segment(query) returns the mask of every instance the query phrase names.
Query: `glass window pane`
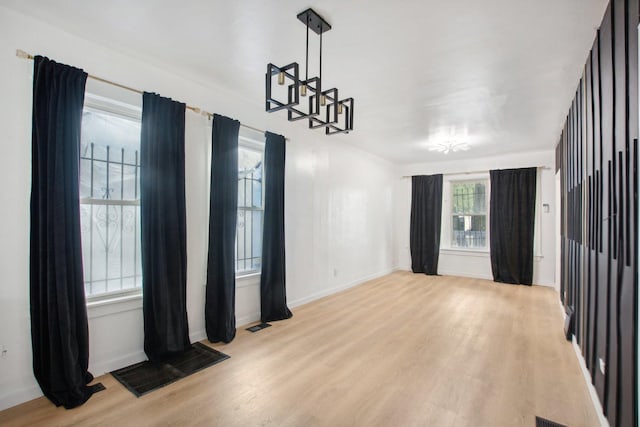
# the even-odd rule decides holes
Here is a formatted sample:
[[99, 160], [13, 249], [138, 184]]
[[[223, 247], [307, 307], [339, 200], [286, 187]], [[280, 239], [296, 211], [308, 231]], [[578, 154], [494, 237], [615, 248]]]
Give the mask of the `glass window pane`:
[[[89, 109], [84, 109], [81, 136], [81, 197], [92, 197], [102, 199], [114, 199], [137, 200], [136, 187], [139, 188], [139, 169], [135, 165], [139, 164], [140, 122], [135, 120]], [[107, 186], [107, 170], [109, 180]], [[93, 180], [90, 179], [93, 172]]]
[[238, 210], [237, 226], [236, 245], [236, 249], [237, 271], [245, 271], [244, 262], [245, 258], [246, 260], [245, 237], [245, 210]]
[[470, 248], [485, 248], [487, 243], [486, 237], [487, 189], [488, 180], [473, 180], [469, 181], [459, 181], [451, 183], [451, 247]]
[[238, 153], [238, 207], [262, 207], [262, 165], [263, 153], [255, 150], [240, 146]]
[[[81, 204], [81, 213], [82, 247], [86, 295], [93, 296], [141, 287], [140, 226], [139, 207], [131, 204], [124, 205], [119, 201], [124, 200], [131, 202], [139, 200], [139, 165], [140, 121], [89, 108], [83, 111], [81, 142], [80, 180], [80, 196], [85, 202]], [[112, 201], [105, 205], [105, 200]]]
[[486, 215], [458, 215], [454, 214], [452, 217], [452, 247], [473, 248], [479, 248], [486, 247]]
[[81, 199], [91, 197], [91, 163], [89, 159], [82, 156], [80, 162], [80, 181], [79, 190]]
[[263, 153], [259, 151], [240, 146], [238, 153], [238, 162], [239, 172], [248, 172], [256, 169], [261, 166], [262, 162]]
[[258, 208], [263, 208], [262, 190], [263, 164], [261, 161], [256, 167], [254, 172], [252, 176], [252, 183], [253, 189], [252, 196], [252, 206]]
[[452, 213], [466, 214], [469, 213], [479, 213], [486, 214], [486, 181], [478, 182], [466, 181], [468, 182], [458, 182], [452, 183]]
[[253, 219], [252, 244], [253, 249], [252, 260], [252, 264], [251, 268], [254, 270], [259, 270], [261, 267], [262, 241], [263, 217], [263, 211], [252, 211]]
[[261, 267], [262, 231], [263, 215], [263, 151], [240, 145], [239, 149], [238, 192], [238, 216], [236, 240], [236, 273], [259, 271]]
[[[103, 147], [100, 153], [96, 154], [97, 158], [106, 159], [104, 147], [110, 146], [112, 150], [116, 150], [125, 149], [125, 156], [129, 155], [139, 149], [141, 126], [140, 121], [125, 117], [116, 115], [102, 111], [98, 111], [90, 109], [84, 109], [83, 114], [82, 128], [81, 130], [82, 148], [81, 152], [84, 152], [84, 146], [94, 142], [96, 147]], [[120, 161], [120, 154], [116, 154], [117, 161]]]

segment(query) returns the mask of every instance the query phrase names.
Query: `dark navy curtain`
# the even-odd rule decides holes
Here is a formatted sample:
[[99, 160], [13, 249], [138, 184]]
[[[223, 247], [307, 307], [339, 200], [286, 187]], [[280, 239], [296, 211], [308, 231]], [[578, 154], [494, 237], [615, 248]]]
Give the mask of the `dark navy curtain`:
[[491, 187], [490, 202], [490, 250], [492, 269], [494, 281], [513, 284], [532, 285], [533, 267], [534, 227], [535, 213], [536, 185], [537, 167], [520, 169], [490, 170]]
[[145, 352], [150, 360], [159, 361], [190, 348], [186, 303], [186, 271], [187, 267], [186, 244], [185, 177], [185, 105], [150, 93], [144, 93], [142, 114], [140, 195], [141, 215], [141, 245], [143, 284], [144, 344]]
[[238, 137], [240, 122], [215, 114], [213, 119], [210, 197], [209, 237], [205, 310], [205, 323], [207, 336], [210, 342], [231, 342], [235, 336], [236, 331], [235, 308], [235, 246], [238, 200]]
[[72, 408], [80, 405], [89, 399], [94, 390], [87, 385], [93, 378], [88, 371], [89, 345], [87, 316], [83, 277], [80, 225], [79, 188], [79, 153], [83, 104], [87, 74], [78, 69], [61, 64], [37, 55], [34, 62], [32, 134], [32, 181], [30, 223], [30, 304], [34, 375], [46, 397], [58, 406]]
[[286, 275], [284, 218], [285, 160], [286, 146], [284, 137], [270, 132], [266, 132], [265, 157], [265, 207], [263, 233], [262, 260], [262, 266], [260, 286], [261, 302], [261, 320], [264, 322], [281, 320], [290, 318], [292, 314], [286, 303]]
[[442, 195], [443, 177], [441, 173], [436, 175], [412, 176], [412, 193], [410, 227], [410, 247], [412, 263], [412, 272], [417, 273], [424, 273], [428, 275], [437, 275], [441, 229], [442, 203]]

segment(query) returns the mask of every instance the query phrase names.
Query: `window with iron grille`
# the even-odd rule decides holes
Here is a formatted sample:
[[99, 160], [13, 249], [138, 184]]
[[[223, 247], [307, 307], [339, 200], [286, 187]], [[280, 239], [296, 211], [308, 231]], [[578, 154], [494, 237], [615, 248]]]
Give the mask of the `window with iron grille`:
[[85, 104], [82, 123], [80, 169], [80, 188], [81, 232], [85, 290], [88, 300], [93, 299], [140, 292], [142, 283], [140, 241], [140, 161], [139, 156], [141, 123], [139, 111], [125, 109], [120, 106], [116, 108], [102, 108], [104, 102], [97, 106], [91, 106], [90, 98]]
[[241, 136], [239, 141], [238, 162], [238, 210], [235, 259], [236, 263], [236, 274], [240, 276], [260, 272], [262, 255], [262, 234], [264, 210], [264, 197], [263, 193], [264, 175], [263, 163], [264, 159], [264, 145], [260, 143]]
[[456, 248], [487, 248], [487, 180], [474, 180], [472, 181], [450, 181], [451, 188], [450, 192], [451, 202], [451, 247]]

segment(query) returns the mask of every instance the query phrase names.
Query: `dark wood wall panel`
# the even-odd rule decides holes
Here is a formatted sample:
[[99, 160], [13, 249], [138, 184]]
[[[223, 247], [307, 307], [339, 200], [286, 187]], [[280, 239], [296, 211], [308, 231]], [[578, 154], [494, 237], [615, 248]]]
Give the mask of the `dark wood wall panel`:
[[[609, 345], [609, 333], [608, 328], [609, 306], [610, 245], [611, 211], [610, 199], [611, 151], [613, 132], [613, 74], [612, 41], [612, 9], [610, 4], [607, 8], [600, 29], [599, 45], [600, 69], [600, 90], [601, 112], [600, 118], [601, 132], [600, 146], [601, 150], [601, 161], [603, 168], [600, 175], [600, 180], [603, 215], [600, 231], [602, 244], [598, 261], [598, 288], [599, 314], [602, 318], [597, 325], [596, 365], [601, 360], [606, 364]], [[604, 408], [607, 412], [606, 378], [599, 367], [595, 371], [595, 386]]]
[[573, 309], [575, 320], [574, 335], [583, 355], [605, 413], [611, 426], [637, 426], [637, 298], [637, 263], [636, 259], [638, 240], [637, 219], [638, 137], [638, 27], [640, 8], [640, 0], [611, 0], [606, 10], [566, 119], [556, 152], [561, 181], [561, 225], [561, 300]]
[[619, 324], [620, 328], [619, 393], [620, 398], [619, 419], [624, 420], [637, 420], [637, 412], [635, 388], [637, 383], [634, 376], [624, 374], [633, 371], [637, 360], [637, 328], [635, 317], [637, 310], [635, 262], [636, 258], [636, 244], [638, 240], [637, 227], [637, 151], [638, 129], [638, 41], [637, 25], [640, 7], [637, 1], [628, 1], [626, 29], [628, 61], [626, 65], [627, 83], [627, 139], [625, 147], [625, 160], [624, 199], [627, 203], [624, 210], [625, 220], [625, 259], [622, 285], [620, 291], [620, 311]]
[[619, 319], [620, 311], [620, 290], [622, 282], [622, 271], [624, 260], [621, 253], [624, 249], [624, 230], [622, 182], [623, 180], [621, 162], [627, 137], [627, 41], [626, 30], [627, 0], [615, 0], [611, 3], [612, 15], [612, 33], [613, 83], [614, 87], [613, 96], [613, 128], [612, 143], [610, 147], [612, 171], [610, 180], [611, 232], [611, 246], [609, 288], [609, 341], [607, 359], [607, 406], [606, 413], [611, 424], [616, 426], [618, 417], [619, 358], [620, 339], [619, 335], [620, 325]]
[[602, 165], [602, 132], [600, 116], [601, 107], [600, 92], [600, 33], [598, 30], [594, 43], [591, 55], [593, 110], [593, 158], [594, 171], [593, 175], [594, 197], [593, 215], [594, 233], [594, 243], [592, 269], [591, 274], [593, 282], [592, 288], [593, 314], [593, 326], [591, 331], [592, 345], [590, 356], [591, 363], [590, 370], [592, 380], [595, 384], [596, 371], [598, 367], [597, 353], [598, 345], [598, 325], [601, 321], [598, 281], [599, 277], [599, 261], [602, 248], [602, 215], [603, 211], [602, 194], [602, 181], [601, 177]]
[[582, 351], [587, 368], [591, 373], [593, 363], [595, 312], [594, 314], [595, 298], [594, 286], [596, 282], [595, 269], [596, 256], [595, 235], [596, 226], [595, 221], [595, 184], [594, 175], [595, 165], [594, 158], [594, 109], [592, 61], [592, 53], [588, 57], [584, 72], [585, 116], [585, 142], [587, 195], [586, 200], [587, 223], [586, 256], [586, 275], [585, 280], [586, 292], [584, 316], [586, 321], [585, 340]]

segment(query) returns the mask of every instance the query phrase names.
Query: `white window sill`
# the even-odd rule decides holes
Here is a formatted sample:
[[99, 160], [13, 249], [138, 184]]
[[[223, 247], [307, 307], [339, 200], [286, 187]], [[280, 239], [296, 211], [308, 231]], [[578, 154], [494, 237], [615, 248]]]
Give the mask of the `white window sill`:
[[101, 299], [87, 302], [87, 308], [88, 318], [91, 319], [128, 311], [138, 310], [142, 309], [142, 292], [134, 294], [131, 294], [123, 296], [115, 296], [111, 298]]
[[[113, 296], [102, 299], [90, 300], [87, 303], [87, 311], [89, 319], [99, 318], [123, 312], [138, 310], [142, 310], [142, 292], [120, 296]], [[259, 286], [260, 280], [261, 272], [255, 272], [236, 276], [236, 288], [241, 288], [255, 286]], [[206, 283], [202, 285], [206, 288]]]
[[480, 249], [458, 248], [440, 248], [440, 252], [444, 254], [456, 255], [467, 256], [484, 257], [488, 257], [490, 253], [488, 249]]
[[236, 288], [240, 288], [252, 286], [259, 285], [260, 283], [261, 272], [255, 272], [236, 276]]
[[[260, 281], [261, 272], [255, 272], [253, 273], [244, 274], [240, 275], [236, 275], [236, 288], [240, 288], [259, 285]], [[206, 282], [202, 286], [206, 288]]]
[[[490, 256], [490, 251], [487, 249], [475, 249], [453, 248], [441, 248], [440, 253], [447, 255], [471, 256], [482, 257], [486, 257]], [[544, 255], [540, 254], [534, 255], [534, 260], [537, 261], [544, 259]]]

